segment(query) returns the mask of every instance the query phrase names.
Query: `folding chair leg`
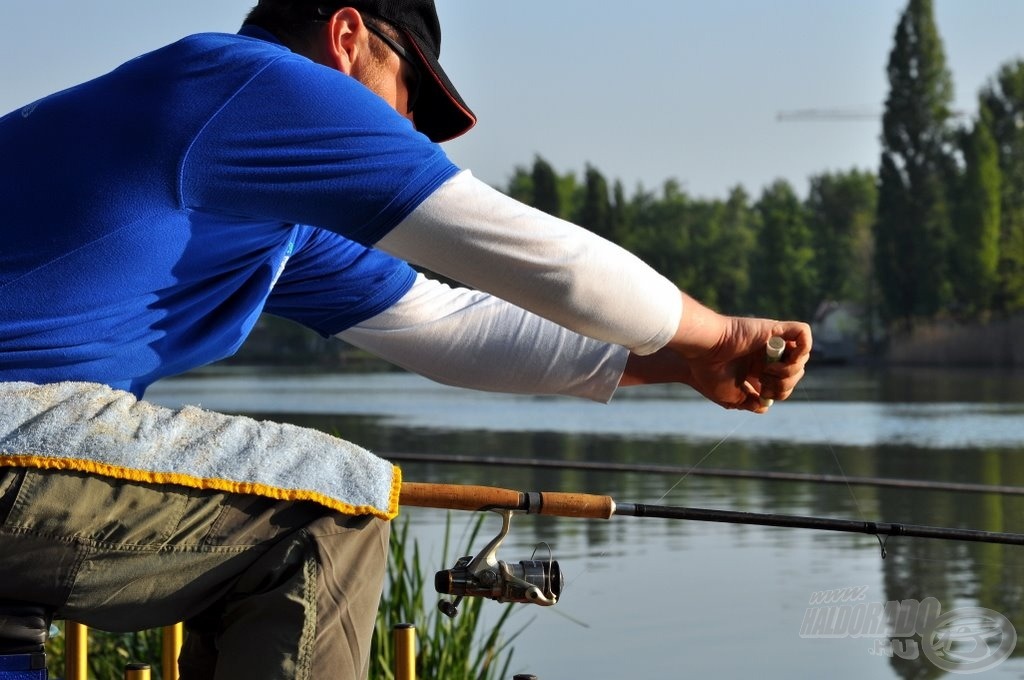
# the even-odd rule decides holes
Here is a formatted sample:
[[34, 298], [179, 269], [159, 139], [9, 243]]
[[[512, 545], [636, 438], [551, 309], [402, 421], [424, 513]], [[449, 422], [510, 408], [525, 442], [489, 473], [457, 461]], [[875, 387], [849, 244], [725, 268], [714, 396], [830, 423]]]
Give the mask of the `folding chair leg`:
[[393, 627], [393, 636], [395, 655], [395, 680], [416, 680], [416, 629], [412, 624], [398, 624]]
[[65, 627], [65, 676], [66, 680], [87, 680], [87, 652], [88, 630], [86, 625], [71, 621], [67, 621]]
[[178, 660], [183, 642], [183, 624], [180, 622], [172, 626], [167, 626], [162, 629], [162, 678], [165, 680], [179, 680]]
[[141, 663], [130, 663], [126, 665], [124, 673], [124, 680], [151, 680], [151, 668], [149, 664]]

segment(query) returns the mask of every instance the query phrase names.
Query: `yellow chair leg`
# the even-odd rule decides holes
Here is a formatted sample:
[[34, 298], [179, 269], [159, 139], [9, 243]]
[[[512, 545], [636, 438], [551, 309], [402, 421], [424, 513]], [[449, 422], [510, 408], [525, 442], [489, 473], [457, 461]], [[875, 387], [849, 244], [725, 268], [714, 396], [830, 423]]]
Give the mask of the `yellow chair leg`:
[[86, 626], [77, 622], [67, 621], [65, 627], [66, 644], [65, 649], [65, 674], [66, 680], [87, 680], [87, 652], [88, 630]]
[[398, 624], [393, 627], [393, 636], [395, 655], [395, 680], [416, 680], [416, 629], [412, 624]]
[[180, 622], [171, 626], [167, 626], [162, 629], [162, 676], [164, 680], [178, 680], [179, 676], [178, 665], [178, 660], [183, 642], [183, 624]]
[[151, 668], [149, 664], [141, 663], [130, 663], [125, 667], [124, 676], [124, 680], [151, 680]]

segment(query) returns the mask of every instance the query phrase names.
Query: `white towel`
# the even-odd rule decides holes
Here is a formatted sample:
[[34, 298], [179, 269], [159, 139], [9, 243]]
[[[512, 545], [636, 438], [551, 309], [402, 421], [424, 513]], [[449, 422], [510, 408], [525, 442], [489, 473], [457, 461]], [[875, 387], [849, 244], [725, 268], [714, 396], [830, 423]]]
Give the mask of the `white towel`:
[[285, 500], [312, 500], [345, 514], [368, 514], [391, 520], [397, 515], [401, 478], [400, 469], [360, 447], [312, 429], [221, 414], [194, 407], [171, 409], [136, 400], [133, 394], [98, 384], [69, 382], [41, 385], [23, 382], [0, 382], [0, 465], [75, 470], [143, 482], [176, 484], [199, 488], [260, 495]]

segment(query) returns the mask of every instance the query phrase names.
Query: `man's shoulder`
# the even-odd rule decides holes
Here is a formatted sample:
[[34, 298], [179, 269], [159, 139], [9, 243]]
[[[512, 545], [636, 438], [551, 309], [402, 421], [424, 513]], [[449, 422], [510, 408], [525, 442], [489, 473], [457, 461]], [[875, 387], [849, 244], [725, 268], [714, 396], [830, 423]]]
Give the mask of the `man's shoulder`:
[[258, 65], [283, 59], [300, 61], [304, 60], [280, 44], [238, 34], [209, 32], [191, 34], [165, 46], [142, 55], [124, 65], [150, 65], [173, 66], [193, 71], [195, 75], [217, 75], [217, 71], [204, 69], [235, 64], [240, 65]]
[[[170, 94], [189, 89], [197, 98], [216, 97], [250, 86], [257, 75], [263, 86], [273, 88], [278, 96], [306, 98], [312, 92], [324, 87], [324, 80], [347, 81], [351, 79], [319, 65], [279, 43], [256, 36], [228, 33], [195, 33], [123, 64], [120, 70], [128, 77], [134, 72], [143, 79], [161, 82]], [[273, 105], [274, 97], [263, 102], [264, 106]]]
[[[232, 33], [195, 33], [129, 60], [105, 76], [86, 84], [86, 91], [93, 98], [125, 101], [134, 110], [148, 109], [150, 122], [166, 121], [174, 128], [182, 120], [205, 120], [256, 80], [273, 82], [275, 90], [281, 90], [283, 82], [307, 80], [302, 74], [313, 66], [312, 62], [277, 43]], [[263, 104], [270, 105], [275, 101], [271, 98]]]

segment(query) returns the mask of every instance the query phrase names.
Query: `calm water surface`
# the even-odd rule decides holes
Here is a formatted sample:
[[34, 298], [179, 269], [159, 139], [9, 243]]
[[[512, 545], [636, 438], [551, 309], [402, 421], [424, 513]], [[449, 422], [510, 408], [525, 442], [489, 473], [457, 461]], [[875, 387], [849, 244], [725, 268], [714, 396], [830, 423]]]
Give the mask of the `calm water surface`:
[[[816, 592], [852, 588], [866, 607], [934, 597], [943, 612], [977, 606], [1003, 615], [1024, 635], [1024, 548], [904, 538], [890, 538], [884, 561], [874, 537], [803, 530], [622, 517], [604, 521], [517, 517], [499, 557], [513, 562], [552, 550], [568, 581], [560, 603], [551, 609], [517, 604], [509, 630], [524, 629], [514, 643], [513, 669], [545, 680], [587, 678], [927, 678], [945, 674], [921, 652], [915, 660], [892, 656], [887, 637], [824, 636], [812, 623], [826, 605], [810, 603]], [[725, 412], [674, 386], [623, 390], [608, 406], [565, 399], [488, 395], [440, 386], [406, 374], [314, 375], [217, 371], [166, 381], [152, 388], [147, 397], [166, 406], [187, 403], [310, 426], [343, 436], [380, 453], [409, 452], [667, 464], [684, 466], [875, 476], [1024, 486], [1024, 374], [946, 370], [869, 371], [830, 369], [813, 371], [797, 396], [762, 416]], [[405, 479], [610, 494], [615, 500], [959, 527], [1024, 533], [1024, 496], [945, 492], [718, 478], [406, 463]], [[441, 568], [445, 511], [402, 509], [431, 569]], [[1024, 647], [1007, 659], [982, 675], [1024, 678]], [[1001, 636], [978, 643], [976, 636], [954, 648], [962, 656], [996, 650]], [[914, 627], [900, 638], [910, 657], [925, 644]], [[455, 544], [460, 546], [473, 517], [454, 514]], [[983, 624], [957, 616], [949, 622], [971, 635]], [[506, 605], [486, 603], [487, 615], [496, 618]], [[497, 516], [486, 523], [485, 532], [497, 532]], [[853, 604], [831, 616], [853, 616]]]

